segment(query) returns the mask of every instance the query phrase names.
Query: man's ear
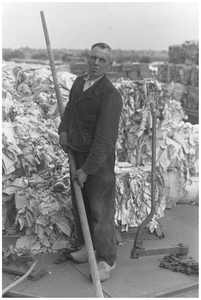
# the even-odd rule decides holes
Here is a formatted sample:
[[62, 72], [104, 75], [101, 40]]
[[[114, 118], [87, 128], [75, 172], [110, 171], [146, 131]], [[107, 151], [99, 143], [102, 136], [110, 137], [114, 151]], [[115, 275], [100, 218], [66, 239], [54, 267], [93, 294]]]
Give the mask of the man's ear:
[[113, 63], [113, 62], [112, 60], [109, 64], [109, 69], [112, 67]]

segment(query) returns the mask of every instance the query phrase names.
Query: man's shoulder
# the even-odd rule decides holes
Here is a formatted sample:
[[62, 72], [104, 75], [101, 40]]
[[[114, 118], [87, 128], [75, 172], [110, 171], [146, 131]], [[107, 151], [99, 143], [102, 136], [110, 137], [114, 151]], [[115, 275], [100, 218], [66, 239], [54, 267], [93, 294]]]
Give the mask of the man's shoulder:
[[109, 79], [106, 74], [105, 74], [103, 78], [104, 78], [104, 83], [106, 87], [111, 88], [113, 89], [114, 87], [112, 83]]
[[85, 76], [86, 78], [86, 74], [81, 74], [83, 75], [78, 75], [75, 80], [75, 82], [79, 82], [83, 79], [84, 79]]
[[87, 76], [87, 73], [83, 73], [85, 74], [78, 75], [77, 78], [83, 79], [83, 78]]
[[106, 75], [106, 80], [108, 89], [109, 89], [114, 92], [119, 94], [120, 95], [119, 91], [118, 90], [114, 85], [109, 79]]

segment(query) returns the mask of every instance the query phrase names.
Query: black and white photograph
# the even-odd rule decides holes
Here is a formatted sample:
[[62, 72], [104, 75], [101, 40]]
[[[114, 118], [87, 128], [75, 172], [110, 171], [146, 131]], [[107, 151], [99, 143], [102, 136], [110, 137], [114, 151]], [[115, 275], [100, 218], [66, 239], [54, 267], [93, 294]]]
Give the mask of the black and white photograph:
[[199, 28], [200, 6], [199, 1], [99, 1], [2, 1], [2, 13], [2, 213], [2, 298], [169, 298], [199, 298]]

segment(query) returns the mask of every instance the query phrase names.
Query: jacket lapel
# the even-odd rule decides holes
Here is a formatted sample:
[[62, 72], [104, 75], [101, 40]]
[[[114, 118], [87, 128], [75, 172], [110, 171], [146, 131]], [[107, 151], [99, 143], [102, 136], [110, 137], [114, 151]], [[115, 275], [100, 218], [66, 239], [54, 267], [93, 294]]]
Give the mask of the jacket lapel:
[[86, 98], [92, 98], [94, 96], [94, 92], [97, 97], [102, 88], [107, 80], [107, 77], [104, 75], [101, 79], [85, 91], [83, 93], [84, 82], [85, 84], [84, 75], [83, 77], [80, 81], [76, 87], [75, 91], [77, 95], [76, 100], [74, 103], [76, 104], [77, 102]]

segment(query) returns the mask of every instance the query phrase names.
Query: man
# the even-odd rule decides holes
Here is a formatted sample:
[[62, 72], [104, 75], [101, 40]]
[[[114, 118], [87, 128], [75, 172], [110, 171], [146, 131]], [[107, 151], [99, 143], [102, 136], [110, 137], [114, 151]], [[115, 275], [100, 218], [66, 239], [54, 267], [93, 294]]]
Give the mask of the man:
[[[115, 203], [115, 176], [114, 172], [115, 158], [115, 146], [118, 134], [119, 121], [122, 107], [122, 100], [120, 94], [106, 76], [106, 73], [110, 68], [112, 64], [112, 50], [106, 43], [97, 43], [92, 46], [91, 51], [87, 58], [88, 66], [88, 74], [82, 75], [77, 77], [71, 89], [68, 102], [61, 122], [59, 126], [60, 144], [63, 150], [67, 152], [69, 146], [72, 150], [77, 170], [75, 177], [71, 180], [77, 180], [81, 188], [93, 244], [95, 250], [98, 268], [101, 281], [107, 280], [115, 269], [116, 251], [116, 241], [114, 225]], [[71, 182], [72, 199], [76, 231], [78, 244], [82, 247], [78, 252], [71, 253], [72, 260], [79, 263], [88, 261], [81, 227], [72, 183]]]

